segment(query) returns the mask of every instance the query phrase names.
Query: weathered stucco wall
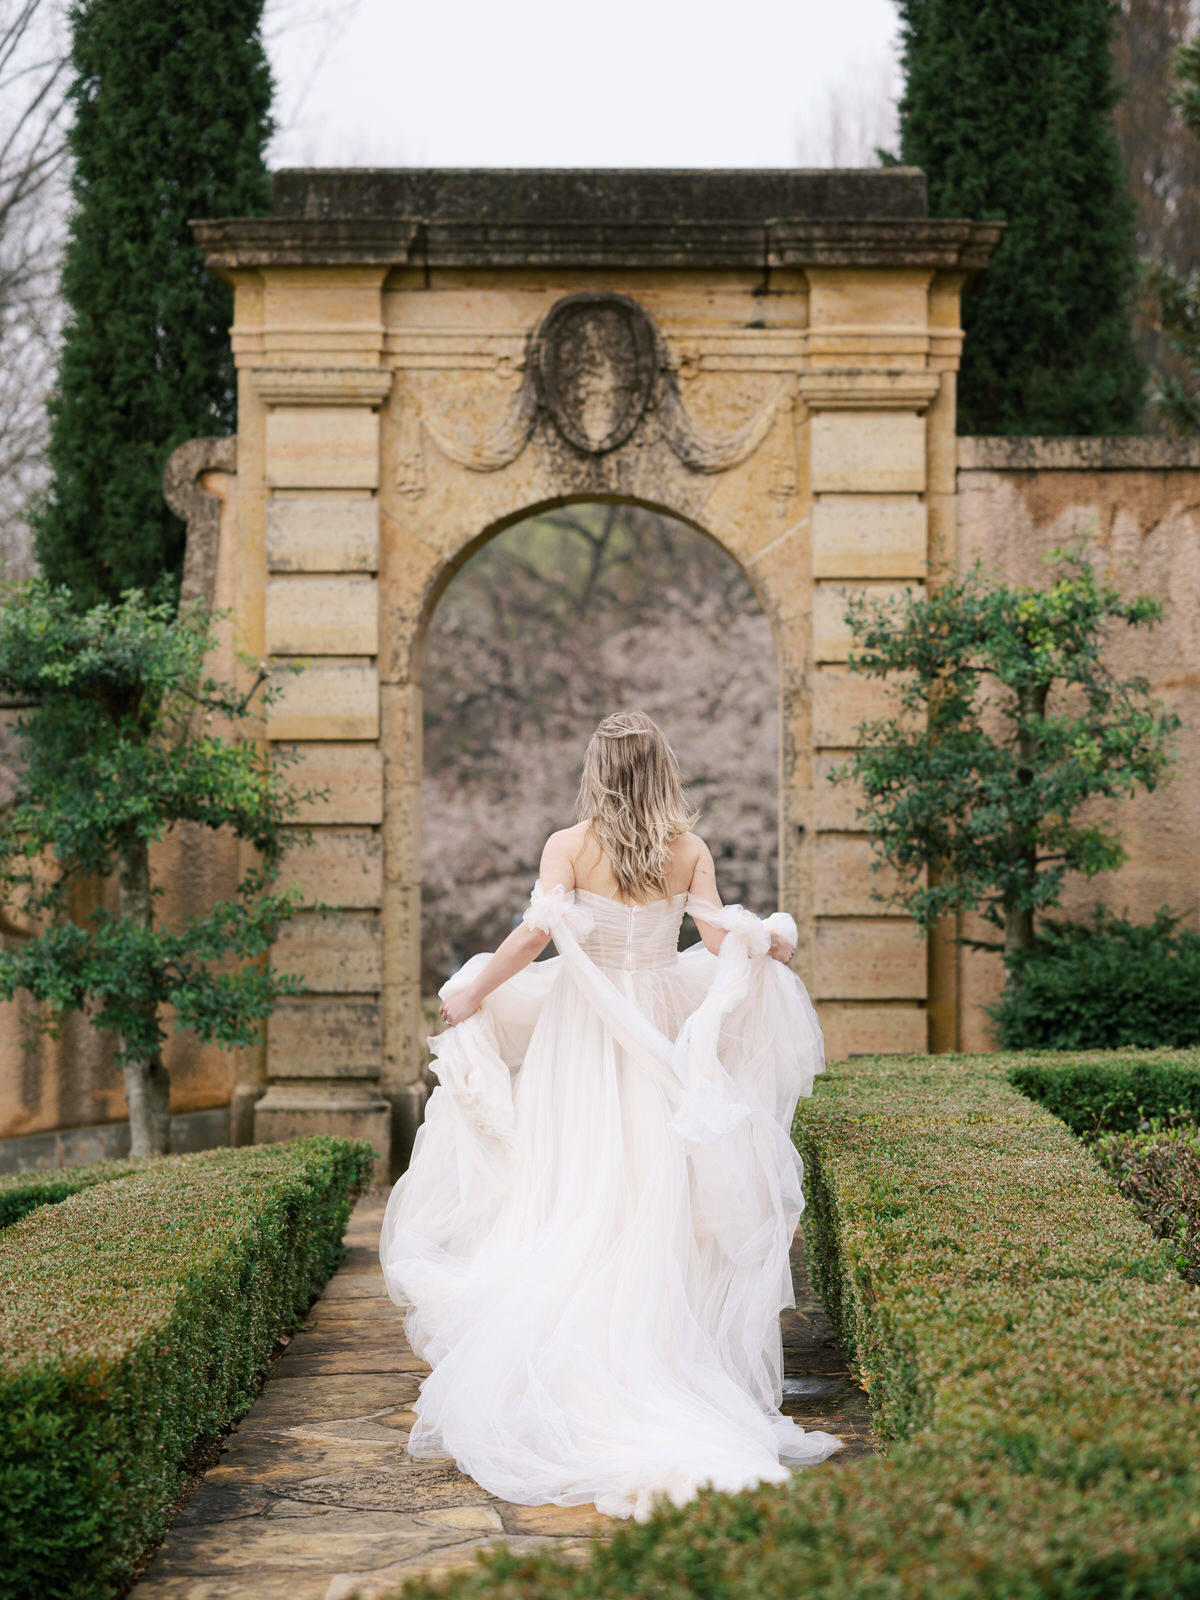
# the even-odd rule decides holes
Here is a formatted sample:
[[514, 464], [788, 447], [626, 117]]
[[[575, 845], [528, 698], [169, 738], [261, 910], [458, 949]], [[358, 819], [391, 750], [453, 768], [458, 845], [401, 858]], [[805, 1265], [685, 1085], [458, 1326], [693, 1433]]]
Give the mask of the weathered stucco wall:
[[[1063, 901], [1063, 914], [1085, 917], [1097, 902], [1141, 922], [1167, 903], [1200, 929], [1200, 447], [1196, 443], [1133, 439], [961, 439], [958, 443], [958, 569], [962, 573], [978, 558], [997, 582], [1038, 585], [1046, 580], [1045, 552], [1081, 539], [1124, 594], [1151, 593], [1165, 601], [1164, 623], [1152, 631], [1115, 627], [1108, 658], [1121, 676], [1142, 675], [1181, 718], [1180, 763], [1169, 784], [1103, 811], [1119, 830], [1131, 860], [1120, 870], [1090, 880], [1071, 879]], [[962, 951], [959, 962], [960, 1048], [975, 1051], [989, 1049], [993, 1040], [983, 1006], [997, 997], [1004, 977], [999, 956]], [[996, 936], [973, 917], [963, 927], [972, 938]]]

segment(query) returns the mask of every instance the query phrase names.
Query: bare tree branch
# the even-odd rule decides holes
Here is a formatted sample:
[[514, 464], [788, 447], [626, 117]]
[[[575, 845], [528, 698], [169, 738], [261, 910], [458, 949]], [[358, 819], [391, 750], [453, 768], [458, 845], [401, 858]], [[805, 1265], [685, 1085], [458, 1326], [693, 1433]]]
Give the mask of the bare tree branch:
[[65, 231], [65, 194], [68, 58], [60, 8], [51, 0], [0, 0], [0, 573], [11, 582], [32, 571], [31, 541], [26, 521], [28, 502], [43, 487], [47, 423], [46, 404], [53, 387], [61, 313], [57, 284], [58, 261]]

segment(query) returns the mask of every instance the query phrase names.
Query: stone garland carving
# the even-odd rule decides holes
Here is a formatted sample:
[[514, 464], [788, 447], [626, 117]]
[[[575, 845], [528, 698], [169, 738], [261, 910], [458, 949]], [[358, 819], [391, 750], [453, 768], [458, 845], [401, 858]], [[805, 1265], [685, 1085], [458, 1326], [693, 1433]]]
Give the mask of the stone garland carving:
[[[761, 445], [781, 408], [790, 403], [794, 380], [785, 376], [760, 410], [732, 435], [708, 435], [697, 428], [689, 416], [674, 374], [668, 367], [664, 342], [651, 318], [636, 300], [616, 293], [590, 291], [562, 297], [530, 334], [522, 383], [506, 416], [490, 434], [473, 439], [454, 434], [422, 411], [419, 421], [440, 452], [465, 470], [483, 473], [498, 471], [515, 461], [532, 438], [540, 411], [545, 411], [562, 437], [582, 453], [599, 457], [623, 445], [656, 404], [664, 438], [680, 463], [699, 473], [723, 473], [747, 459]], [[410, 493], [416, 488], [415, 462], [400, 485]], [[415, 455], [411, 433], [404, 456]]]

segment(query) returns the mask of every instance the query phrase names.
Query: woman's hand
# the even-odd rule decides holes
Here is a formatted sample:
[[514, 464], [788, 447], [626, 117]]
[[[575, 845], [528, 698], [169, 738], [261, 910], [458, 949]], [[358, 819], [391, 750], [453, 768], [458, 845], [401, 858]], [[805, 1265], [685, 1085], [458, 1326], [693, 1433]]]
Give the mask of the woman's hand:
[[473, 988], [469, 987], [448, 996], [441, 1001], [440, 1012], [445, 1022], [452, 1027], [465, 1020], [477, 1011], [481, 1003], [475, 996]]
[[772, 932], [769, 954], [772, 958], [786, 965], [790, 960], [794, 951], [794, 945], [777, 932]]

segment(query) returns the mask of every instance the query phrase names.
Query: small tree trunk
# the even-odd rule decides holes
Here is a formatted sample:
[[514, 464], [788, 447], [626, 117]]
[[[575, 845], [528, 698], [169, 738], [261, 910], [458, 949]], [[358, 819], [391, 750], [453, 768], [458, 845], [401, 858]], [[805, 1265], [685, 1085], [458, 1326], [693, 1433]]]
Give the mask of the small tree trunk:
[[1011, 907], [1006, 909], [1004, 933], [1004, 950], [1006, 966], [1011, 973], [1013, 956], [1019, 951], [1031, 949], [1034, 944], [1034, 916], [1031, 909], [1017, 910]]
[[[124, 1076], [131, 1132], [131, 1155], [135, 1157], [168, 1153], [170, 1149], [169, 1077], [157, 1048], [148, 1049], [143, 1042], [122, 1039], [126, 1052]], [[145, 841], [137, 840], [121, 852], [118, 864], [118, 884], [122, 919], [146, 928], [152, 927], [153, 916], [148, 849]], [[148, 1037], [155, 1033], [156, 1006], [152, 1003], [148, 1010]]]
[[[1031, 684], [1018, 688], [1018, 781], [1025, 787], [1031, 786], [1034, 780], [1039, 752], [1037, 735], [1030, 726], [1030, 719], [1044, 717], [1049, 693], [1049, 684]], [[1011, 984], [1013, 958], [1019, 952], [1034, 948], [1034, 912], [1030, 908], [1018, 909], [1011, 903], [1005, 903], [1005, 962]], [[1013, 841], [1014, 858], [1023, 865], [1028, 886], [1032, 888], [1037, 876], [1038, 857], [1036, 844], [1027, 834], [1018, 832]]]

